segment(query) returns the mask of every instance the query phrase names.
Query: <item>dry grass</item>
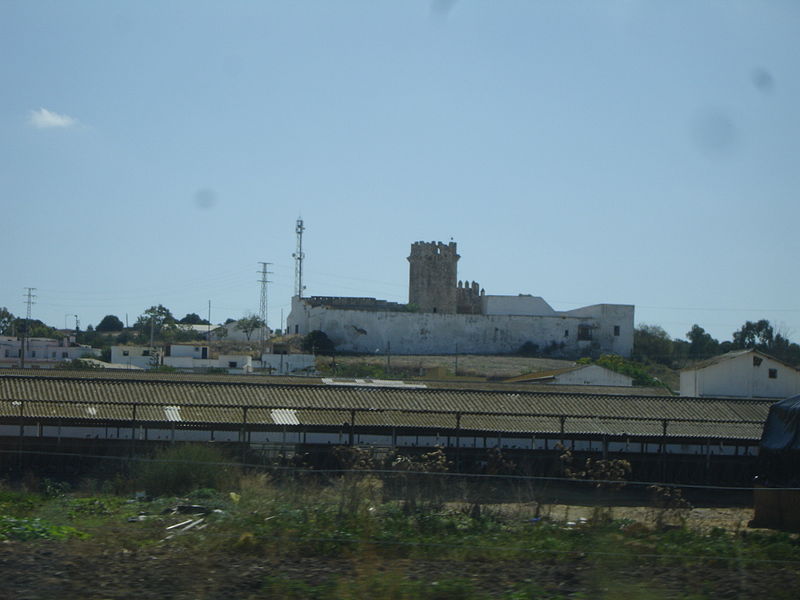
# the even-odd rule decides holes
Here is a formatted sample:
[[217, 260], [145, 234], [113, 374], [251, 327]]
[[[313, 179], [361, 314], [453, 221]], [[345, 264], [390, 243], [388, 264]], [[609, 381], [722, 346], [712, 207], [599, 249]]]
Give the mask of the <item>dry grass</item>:
[[[389, 360], [391, 369], [420, 373], [438, 368], [443, 376], [452, 378], [457, 362], [458, 374], [462, 377], [471, 377], [483, 379], [489, 377], [513, 377], [521, 374], [569, 367], [575, 365], [573, 361], [553, 359], [512, 356], [470, 355], [432, 355], [428, 356], [418, 355], [392, 355]], [[387, 359], [386, 355], [362, 356], [336, 356], [337, 365], [345, 366], [363, 364], [386, 367]]]

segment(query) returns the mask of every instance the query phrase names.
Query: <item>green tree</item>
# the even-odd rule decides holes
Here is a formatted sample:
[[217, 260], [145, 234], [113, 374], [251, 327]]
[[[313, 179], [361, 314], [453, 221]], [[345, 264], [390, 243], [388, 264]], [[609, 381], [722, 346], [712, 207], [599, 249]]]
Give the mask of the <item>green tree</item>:
[[202, 325], [206, 325], [210, 324], [208, 320], [202, 318], [196, 313], [188, 313], [182, 318], [177, 322], [181, 324]]
[[0, 335], [10, 335], [15, 334], [13, 328], [15, 317], [6, 307], [0, 307]]
[[28, 320], [24, 318], [17, 317], [12, 324], [12, 328], [16, 331], [16, 335], [20, 336], [33, 337], [58, 339], [62, 336], [56, 329], [47, 325], [40, 320], [34, 319]]
[[691, 329], [686, 335], [690, 343], [688, 354], [689, 358], [697, 360], [711, 357], [720, 354], [720, 343], [698, 325], [694, 324]]
[[100, 322], [96, 327], [96, 331], [101, 332], [111, 332], [122, 331], [124, 328], [124, 324], [117, 316], [113, 315], [106, 315]]
[[152, 306], [144, 311], [144, 313], [137, 318], [134, 328], [140, 335], [140, 340], [145, 340], [149, 338], [151, 327], [155, 336], [162, 340], [165, 336], [170, 338], [170, 332], [166, 330], [174, 327], [175, 319], [171, 312], [162, 304]]
[[739, 330], [733, 333], [733, 345], [734, 349], [746, 349], [755, 348], [766, 352], [772, 346], [774, 339], [774, 329], [768, 320], [763, 319], [756, 322], [747, 321]]
[[264, 321], [257, 315], [249, 314], [238, 321], [235, 328], [244, 332], [248, 341], [249, 341], [252, 334], [255, 330], [265, 326]]
[[670, 365], [673, 360], [673, 346], [672, 339], [662, 327], [655, 325], [642, 324], [634, 330], [634, 345], [632, 358], [641, 362], [652, 362]]
[[315, 354], [332, 355], [335, 350], [335, 345], [323, 331], [319, 330], [315, 330], [310, 332], [303, 338], [301, 346], [304, 352]]
[[793, 365], [800, 365], [800, 346], [790, 341], [787, 336], [775, 330], [768, 320], [763, 319], [756, 322], [747, 321], [739, 330], [733, 333], [733, 340], [731, 344], [731, 349], [748, 349], [753, 348], [769, 354], [778, 359]]

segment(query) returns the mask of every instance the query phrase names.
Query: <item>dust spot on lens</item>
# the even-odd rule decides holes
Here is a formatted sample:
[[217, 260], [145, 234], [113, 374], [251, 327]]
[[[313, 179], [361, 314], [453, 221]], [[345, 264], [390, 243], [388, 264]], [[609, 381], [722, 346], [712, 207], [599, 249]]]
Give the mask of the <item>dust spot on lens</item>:
[[197, 191], [194, 195], [194, 201], [197, 207], [201, 209], [210, 209], [217, 203], [217, 195], [215, 191], [209, 188], [204, 188]]
[[759, 67], [759, 68], [754, 69], [751, 76], [753, 84], [761, 93], [771, 93], [773, 90], [775, 85], [774, 78], [770, 72], [767, 69]]
[[708, 155], [717, 156], [730, 153], [735, 148], [739, 141], [739, 134], [734, 120], [722, 110], [714, 108], [698, 112], [691, 124], [691, 133], [692, 139], [698, 148]]
[[456, 4], [457, 0], [431, 0], [431, 11], [432, 15], [437, 16], [442, 18], [446, 18]]

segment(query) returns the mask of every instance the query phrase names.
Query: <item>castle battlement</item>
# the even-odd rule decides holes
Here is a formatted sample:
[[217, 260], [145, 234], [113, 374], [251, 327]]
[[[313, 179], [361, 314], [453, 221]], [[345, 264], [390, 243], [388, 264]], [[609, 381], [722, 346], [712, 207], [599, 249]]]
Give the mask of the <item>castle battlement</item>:
[[421, 241], [412, 243], [409, 261], [413, 258], [427, 258], [440, 257], [458, 260], [460, 258], [457, 253], [457, 244], [450, 241], [448, 245], [441, 242], [425, 242]]

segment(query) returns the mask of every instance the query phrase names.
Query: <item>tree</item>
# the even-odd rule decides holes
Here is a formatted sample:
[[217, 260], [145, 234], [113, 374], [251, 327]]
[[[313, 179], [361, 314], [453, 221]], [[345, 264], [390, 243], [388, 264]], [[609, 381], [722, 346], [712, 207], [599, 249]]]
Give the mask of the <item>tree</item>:
[[27, 337], [34, 337], [55, 339], [59, 339], [61, 335], [56, 329], [47, 325], [40, 320], [36, 319], [27, 320], [18, 316], [13, 322], [11, 326], [18, 336], [24, 335]]
[[733, 345], [735, 349], [746, 349], [755, 348], [767, 352], [772, 345], [774, 340], [774, 330], [768, 320], [763, 319], [756, 322], [748, 321], [737, 331], [733, 333]]
[[236, 325], [236, 329], [243, 331], [249, 341], [252, 334], [255, 330], [265, 326], [264, 321], [257, 315], [250, 314], [239, 320]]
[[177, 322], [181, 324], [204, 325], [210, 325], [209, 321], [201, 318], [197, 313], [187, 313], [183, 318]]
[[705, 359], [720, 354], [720, 343], [698, 325], [694, 324], [691, 329], [686, 335], [690, 343], [688, 354], [689, 358], [696, 359]]
[[124, 324], [117, 316], [113, 315], [106, 315], [100, 322], [96, 327], [96, 331], [101, 332], [111, 332], [122, 331], [124, 328]]
[[634, 347], [632, 357], [636, 360], [643, 362], [653, 362], [670, 365], [673, 357], [673, 346], [671, 338], [661, 326], [643, 324], [634, 330]]
[[335, 345], [323, 331], [319, 330], [315, 330], [310, 332], [303, 338], [301, 346], [304, 352], [315, 354], [332, 355], [335, 350]]
[[800, 365], [800, 346], [790, 341], [787, 336], [775, 330], [768, 320], [763, 319], [756, 322], [747, 321], [739, 330], [733, 333], [733, 341], [730, 349], [748, 349], [753, 348], [769, 354], [778, 359], [793, 365]]
[[15, 320], [15, 316], [5, 307], [0, 307], [0, 335], [12, 335], [13, 329], [13, 325]]
[[162, 337], [162, 329], [175, 323], [174, 317], [170, 311], [160, 304], [146, 309], [143, 314], [138, 317], [134, 325], [134, 329], [140, 333], [140, 337], [147, 338], [152, 328], [154, 335]]

